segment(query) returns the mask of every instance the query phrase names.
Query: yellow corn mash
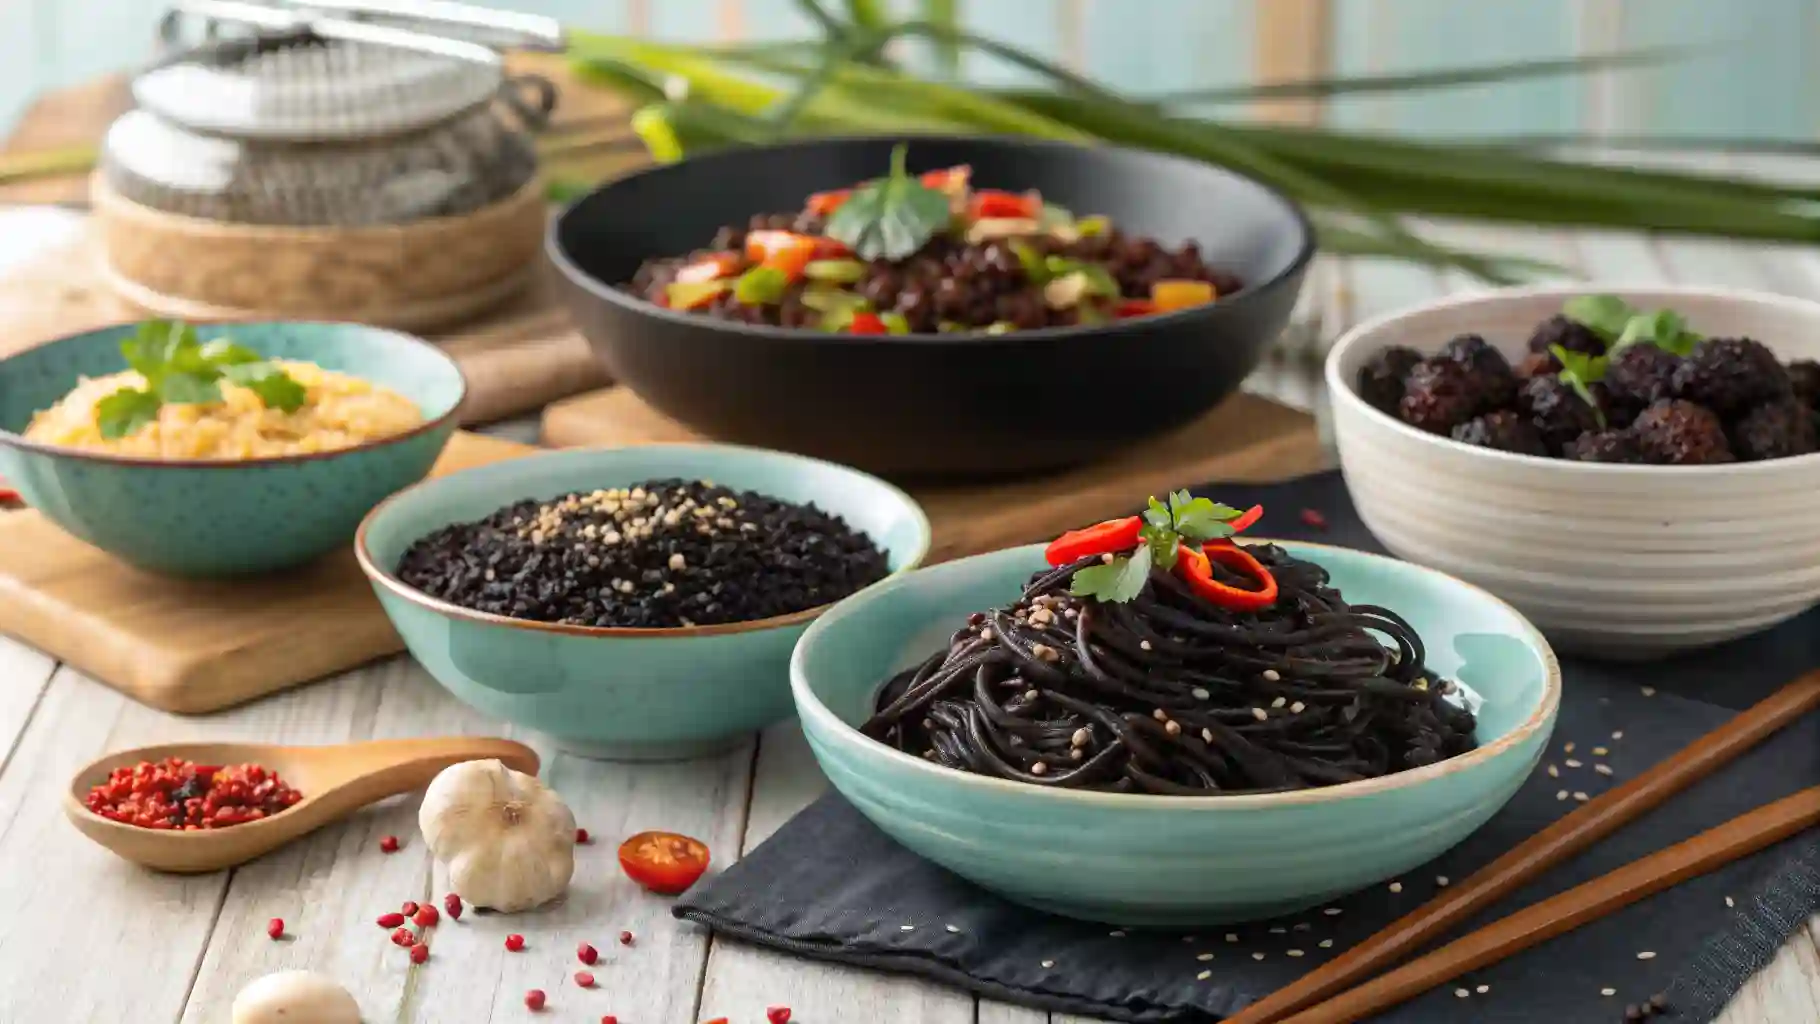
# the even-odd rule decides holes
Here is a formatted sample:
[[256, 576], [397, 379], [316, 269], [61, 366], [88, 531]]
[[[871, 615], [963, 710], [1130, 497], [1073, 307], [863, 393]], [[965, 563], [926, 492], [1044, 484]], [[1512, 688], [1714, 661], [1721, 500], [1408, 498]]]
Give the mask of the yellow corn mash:
[[115, 440], [103, 437], [96, 423], [96, 404], [123, 387], [144, 388], [144, 378], [132, 371], [82, 381], [65, 398], [35, 416], [23, 436], [41, 442], [146, 458], [236, 460], [339, 450], [408, 431], [422, 423], [422, 411], [407, 398], [387, 388], [306, 362], [278, 361], [283, 370], [307, 390], [305, 403], [292, 413], [266, 407], [255, 392], [222, 379], [222, 402], [203, 404], [165, 404], [159, 408], [157, 420]]

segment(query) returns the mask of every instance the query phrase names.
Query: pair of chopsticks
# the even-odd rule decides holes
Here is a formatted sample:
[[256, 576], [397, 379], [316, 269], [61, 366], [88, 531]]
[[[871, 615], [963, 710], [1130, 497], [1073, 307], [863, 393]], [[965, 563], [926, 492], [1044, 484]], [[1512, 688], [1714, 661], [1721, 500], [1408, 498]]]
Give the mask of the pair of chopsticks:
[[1810, 787], [1492, 923], [1398, 967], [1393, 966], [1466, 919], [1656, 807], [1820, 705], [1820, 670], [1804, 675], [1663, 762], [1568, 815], [1341, 956], [1227, 1019], [1227, 1024], [1350, 1024], [1440, 985], [1820, 824], [1820, 787]]

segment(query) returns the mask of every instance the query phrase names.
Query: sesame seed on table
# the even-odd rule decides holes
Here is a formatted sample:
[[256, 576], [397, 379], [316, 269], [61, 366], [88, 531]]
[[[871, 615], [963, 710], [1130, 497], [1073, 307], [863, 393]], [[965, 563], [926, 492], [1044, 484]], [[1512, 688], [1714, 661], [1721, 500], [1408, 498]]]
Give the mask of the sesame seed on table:
[[[234, 872], [184, 878], [129, 869], [61, 822], [60, 787], [74, 768], [110, 750], [199, 736], [296, 743], [511, 730], [456, 702], [407, 657], [397, 657], [203, 719], [182, 719], [149, 709], [10, 639], [0, 637], [0, 986], [0, 1020], [140, 1020], [205, 1024], [226, 1019], [234, 994], [250, 979], [276, 969], [305, 966], [332, 974], [352, 991], [370, 1019], [410, 1024], [481, 1024], [535, 1019], [644, 1022], [763, 1021], [770, 1006], [788, 1005], [799, 1021], [880, 1020], [936, 1024], [1085, 1024], [1085, 1019], [1002, 1004], [922, 979], [826, 965], [715, 938], [669, 917], [669, 901], [638, 892], [621, 875], [614, 855], [618, 839], [649, 826], [682, 832], [707, 842], [721, 866], [754, 847], [826, 788], [795, 724], [782, 724], [720, 757], [677, 764], [609, 765], [558, 754], [539, 737], [518, 735], [545, 755], [545, 773], [595, 840], [577, 848], [576, 897], [533, 917], [465, 913], [428, 927], [427, 958], [418, 966], [373, 921], [408, 900], [439, 907], [449, 886], [417, 835], [414, 800], [373, 808]], [[1638, 236], [1421, 225], [1435, 239], [1542, 259], [1615, 281], [1703, 281], [1820, 294], [1820, 257], [1810, 252]], [[1394, 307], [1476, 287], [1465, 279], [1378, 260], [1321, 260], [1309, 282], [1303, 311], [1320, 313], [1324, 341], [1348, 324]], [[1254, 947], [1255, 929], [1210, 929], [1179, 949], [1183, 981], [1217, 985], [1225, 968], [1313, 969], [1346, 948], [1331, 938], [1352, 917], [1306, 914], [1314, 926]], [[1814, 920], [1736, 996], [1718, 1024], [1800, 1021], [1820, 1002], [1820, 919]], [[1621, 731], [1555, 739], [1547, 759], [1561, 775], [1566, 810], [1577, 792], [1605, 789], [1630, 775]], [[1248, 388], [1311, 409], [1322, 402], [1317, 358], [1279, 350], [1248, 382]], [[1468, 990], [1462, 1009], [1521, 1006], [1519, 987], [1464, 978], [1444, 988]], [[1625, 1005], [1647, 1003], [1652, 991], [1602, 993], [1596, 978], [1586, 991], [1587, 1020], [1620, 1019]], [[1445, 882], [1417, 870], [1402, 879], [1404, 901], [1428, 895]], [[584, 942], [599, 951], [591, 989], [577, 984], [575, 951]], [[950, 937], [950, 923], [930, 919], [901, 934]], [[533, 1016], [523, 1002], [532, 988], [546, 993], [546, 1010]], [[403, 840], [398, 853], [381, 854], [378, 840], [389, 833]], [[526, 949], [510, 953], [502, 940], [513, 931], [526, 935]], [[1257, 717], [1300, 713], [1292, 706], [1255, 709]], [[273, 918], [283, 919], [282, 942], [266, 937]], [[109, 984], [94, 984], [98, 964], [107, 964]], [[616, 940], [622, 929], [638, 937], [630, 947]], [[1559, 767], [1577, 755], [1586, 767]]]

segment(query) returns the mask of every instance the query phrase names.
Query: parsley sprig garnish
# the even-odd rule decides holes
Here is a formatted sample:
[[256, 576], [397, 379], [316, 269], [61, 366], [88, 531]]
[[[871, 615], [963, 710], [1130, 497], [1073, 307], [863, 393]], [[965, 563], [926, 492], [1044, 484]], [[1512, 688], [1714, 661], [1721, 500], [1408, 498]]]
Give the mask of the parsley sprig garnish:
[[889, 176], [860, 186], [830, 217], [824, 234], [849, 246], [861, 259], [901, 260], [915, 253], [951, 223], [950, 197], [906, 172], [907, 144], [898, 144], [893, 151]]
[[1143, 589], [1153, 566], [1168, 570], [1175, 568], [1180, 543], [1197, 544], [1232, 536], [1235, 532], [1229, 523], [1243, 515], [1241, 510], [1203, 498], [1194, 497], [1186, 490], [1169, 493], [1167, 506], [1152, 495], [1142, 515], [1144, 522], [1139, 534], [1139, 544], [1130, 555], [1115, 556], [1112, 561], [1079, 569], [1072, 577], [1070, 593], [1078, 597], [1090, 597], [1103, 602], [1122, 603], [1135, 599]]
[[180, 322], [153, 320], [141, 324], [134, 336], [122, 342], [120, 349], [130, 368], [146, 380], [145, 388], [122, 387], [96, 404], [97, 426], [103, 437], [113, 439], [126, 436], [155, 420], [162, 405], [211, 403], [221, 401], [220, 381], [224, 379], [253, 391], [267, 407], [293, 412], [305, 402], [305, 387], [258, 353], [221, 338], [202, 344], [193, 326]]
[[1704, 336], [1688, 328], [1685, 318], [1671, 310], [1663, 309], [1645, 314], [1613, 295], [1586, 295], [1567, 300], [1562, 307], [1563, 315], [1589, 329], [1607, 344], [1605, 355], [1594, 355], [1568, 350], [1560, 345], [1550, 345], [1550, 351], [1563, 366], [1556, 376], [1592, 408], [1601, 430], [1607, 426], [1603, 409], [1590, 388], [1603, 380], [1611, 359], [1627, 347], [1639, 344], [1653, 345], [1677, 356], [1687, 357]]

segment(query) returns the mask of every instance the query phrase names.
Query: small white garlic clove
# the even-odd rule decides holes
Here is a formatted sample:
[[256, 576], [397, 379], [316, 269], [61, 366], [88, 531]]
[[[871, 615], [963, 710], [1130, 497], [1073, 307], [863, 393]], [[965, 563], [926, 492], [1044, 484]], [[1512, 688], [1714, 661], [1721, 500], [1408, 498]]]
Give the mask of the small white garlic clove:
[[1083, 272], [1077, 271], [1049, 281], [1044, 287], [1043, 293], [1046, 304], [1052, 309], [1061, 310], [1072, 308], [1078, 305], [1088, 292], [1090, 285], [1087, 275]]
[[496, 760], [477, 760], [454, 765], [440, 772], [427, 790], [419, 814], [419, 824], [427, 846], [448, 871], [452, 888], [469, 904], [501, 912], [521, 911], [547, 903], [564, 894], [574, 871], [575, 818], [559, 797], [536, 778], [513, 770]]
[[359, 1007], [353, 997], [331, 977], [308, 971], [294, 970], [268, 974], [251, 982], [237, 994], [231, 1009], [231, 1024], [361, 1024]]

